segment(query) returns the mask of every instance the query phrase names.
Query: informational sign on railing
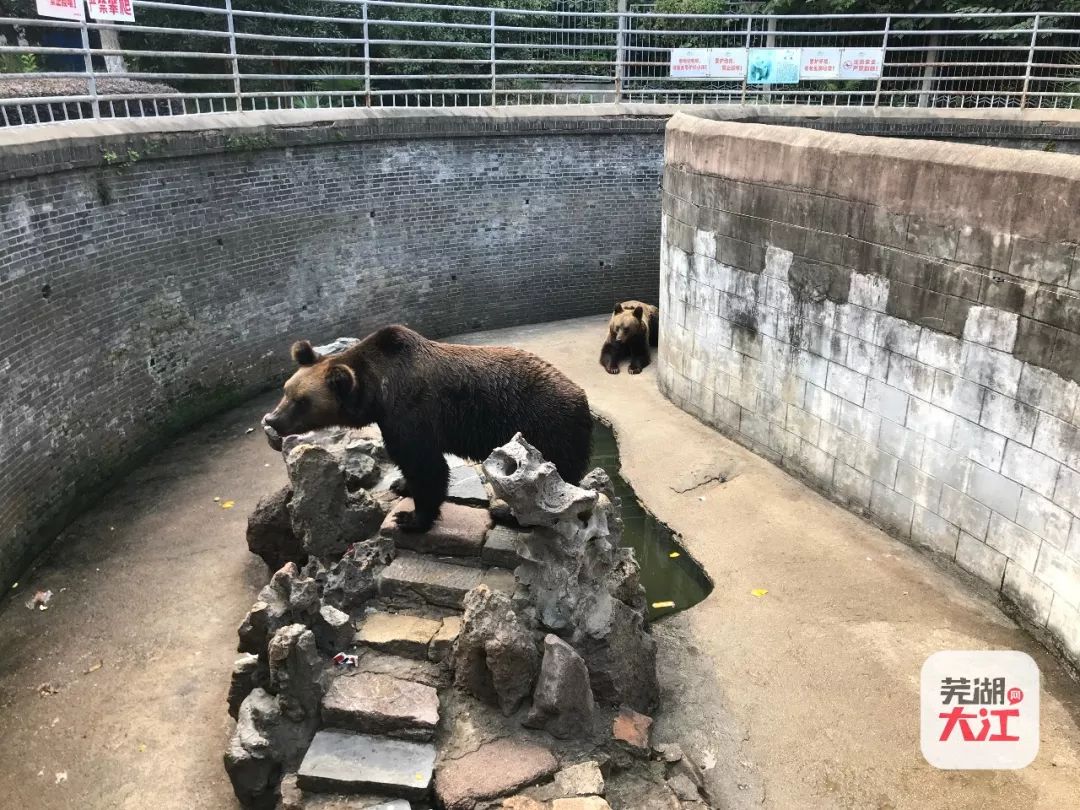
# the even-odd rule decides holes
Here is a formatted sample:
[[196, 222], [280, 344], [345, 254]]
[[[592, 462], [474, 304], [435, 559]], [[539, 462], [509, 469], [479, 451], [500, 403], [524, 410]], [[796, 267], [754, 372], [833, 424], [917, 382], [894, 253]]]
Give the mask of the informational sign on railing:
[[881, 76], [884, 57], [882, 49], [844, 49], [840, 66], [840, 79], [875, 79]]
[[747, 77], [748, 83], [757, 84], [797, 84], [800, 79], [800, 49], [767, 49], [751, 49], [749, 57]]
[[801, 54], [800, 75], [803, 79], [812, 80], [838, 79], [840, 75], [840, 66], [842, 59], [842, 48], [803, 48]]
[[680, 48], [671, 50], [670, 75], [675, 78], [745, 79], [749, 84], [793, 84], [803, 81], [876, 79], [881, 77], [884, 59], [884, 49], [805, 48], [801, 49], [773, 48], [715, 48], [711, 49]]
[[84, 19], [83, 0], [36, 0], [36, 12], [41, 16], [69, 20], [81, 21]]
[[134, 22], [135, 20], [131, 0], [86, 0], [89, 10], [90, 17], [96, 20], [116, 20]]

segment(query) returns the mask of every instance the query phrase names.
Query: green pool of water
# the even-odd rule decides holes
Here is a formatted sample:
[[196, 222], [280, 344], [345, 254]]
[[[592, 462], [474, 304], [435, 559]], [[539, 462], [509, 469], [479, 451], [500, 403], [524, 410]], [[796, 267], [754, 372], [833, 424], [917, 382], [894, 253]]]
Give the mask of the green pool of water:
[[[613, 430], [601, 423], [595, 421], [593, 431], [593, 451], [590, 468], [601, 467], [607, 472], [621, 501], [621, 511], [624, 524], [623, 544], [634, 549], [641, 571], [641, 580], [644, 585], [649, 606], [649, 618], [653, 619], [688, 608], [704, 599], [712, 589], [712, 585], [703, 571], [678, 542], [674, 533], [644, 508], [632, 488], [619, 474], [620, 466], [618, 449]], [[655, 603], [674, 602], [674, 607], [652, 607]]]

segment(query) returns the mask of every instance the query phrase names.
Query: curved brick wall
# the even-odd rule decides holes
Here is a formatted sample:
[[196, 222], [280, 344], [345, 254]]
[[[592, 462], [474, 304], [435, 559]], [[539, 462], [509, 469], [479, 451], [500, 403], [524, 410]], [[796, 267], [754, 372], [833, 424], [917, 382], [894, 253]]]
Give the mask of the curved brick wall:
[[664, 175], [659, 372], [663, 391], [680, 406], [897, 534], [946, 556], [1002, 593], [1039, 627], [1046, 628], [1073, 661], [1080, 660], [1080, 256], [1076, 254], [1075, 212], [1080, 209], [1080, 157], [953, 144], [907, 141], [676, 116], [668, 124]]
[[0, 345], [0, 459], [0, 593], [74, 509], [159, 438], [265, 386], [288, 368], [288, 346], [293, 339], [362, 335], [387, 322], [404, 322], [431, 336], [602, 312], [620, 297], [656, 298], [663, 120], [563, 115], [561, 111], [541, 117], [468, 113], [374, 113], [327, 125], [211, 128], [202, 120], [101, 124], [96, 133], [70, 140], [38, 140], [0, 148]]

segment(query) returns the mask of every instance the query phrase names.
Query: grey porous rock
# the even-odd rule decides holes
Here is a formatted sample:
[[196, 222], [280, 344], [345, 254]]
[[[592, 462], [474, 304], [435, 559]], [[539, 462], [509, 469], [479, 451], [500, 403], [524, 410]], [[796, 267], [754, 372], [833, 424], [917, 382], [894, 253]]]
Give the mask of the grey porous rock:
[[534, 615], [538, 624], [566, 639], [585, 660], [595, 696], [607, 702], [627, 704], [641, 711], [650, 711], [660, 693], [655, 669], [656, 645], [645, 624], [645, 600], [632, 550], [621, 547], [622, 522], [610, 494], [614, 492], [608, 477], [599, 469], [585, 477], [588, 488], [565, 483], [552, 463], [548, 462], [519, 433], [507, 444], [494, 450], [482, 466], [497, 498], [506, 501], [520, 525], [536, 529], [521, 536], [514, 607], [523, 616]]
[[592, 727], [595, 706], [590, 685], [589, 671], [582, 657], [568, 644], [551, 633], [544, 638], [544, 653], [530, 711], [525, 726], [544, 729], [558, 739], [586, 736]]
[[227, 699], [230, 714], [235, 720], [238, 716], [239, 709], [245, 698], [258, 686], [264, 682], [268, 682], [268, 672], [260, 673], [260, 660], [257, 655], [246, 653], [235, 661], [231, 678]]
[[270, 688], [278, 697], [283, 713], [290, 719], [297, 721], [318, 717], [320, 703], [327, 687], [327, 676], [322, 659], [318, 652], [314, 633], [302, 624], [293, 624], [281, 628], [275, 633], [268, 646]]
[[540, 661], [540, 656], [532, 632], [516, 614], [509, 596], [500, 591], [493, 591], [485, 585], [479, 585], [467, 593], [464, 599], [464, 615], [453, 653], [455, 685], [483, 701], [496, 706], [508, 717], [532, 691]]
[[281, 627], [294, 623], [312, 625], [316, 623], [321, 605], [315, 580], [301, 575], [295, 563], [288, 563], [275, 573], [271, 580], [260, 592], [257, 600], [247, 614], [238, 629], [240, 652], [249, 653], [265, 658], [270, 640]]
[[287, 507], [292, 495], [292, 487], [286, 486], [260, 499], [248, 520], [246, 537], [249, 550], [264, 560], [270, 572], [276, 571], [290, 561], [302, 566], [307, 560], [309, 555], [302, 542], [293, 531], [290, 514]]
[[360, 606], [377, 594], [378, 574], [395, 558], [394, 542], [388, 537], [377, 536], [353, 544], [340, 559], [327, 570], [323, 582], [323, 602], [347, 612]]
[[384, 507], [363, 488], [349, 490], [338, 459], [332, 452], [315, 444], [301, 442], [293, 445], [286, 455], [286, 465], [293, 491], [288, 507], [293, 529], [309, 553], [324, 560], [337, 560], [352, 543], [376, 534], [385, 514]]
[[313, 633], [302, 624], [292, 624], [277, 629], [268, 645], [269, 680], [268, 689], [257, 687], [250, 692], [240, 705], [236, 728], [223, 759], [237, 797], [244, 806], [263, 808], [274, 807], [282, 772], [297, 767], [319, 725], [321, 700], [326, 691], [327, 679], [323, 663], [317, 651]]
[[268, 644], [269, 688], [257, 687], [250, 692], [240, 705], [236, 727], [223, 759], [238, 800], [247, 807], [270, 808], [275, 807], [278, 786], [283, 772], [297, 768], [319, 725], [321, 702], [327, 688], [327, 676], [311, 630], [301, 624], [292, 624], [277, 629]]

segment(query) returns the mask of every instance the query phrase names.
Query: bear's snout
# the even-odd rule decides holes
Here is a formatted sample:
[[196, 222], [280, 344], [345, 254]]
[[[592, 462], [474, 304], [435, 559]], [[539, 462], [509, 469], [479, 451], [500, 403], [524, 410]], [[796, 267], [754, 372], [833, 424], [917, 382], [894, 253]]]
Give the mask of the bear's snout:
[[274, 413], [267, 413], [262, 420], [262, 427], [269, 444], [274, 450], [279, 451], [282, 449], [283, 440], [280, 434], [274, 425], [273, 421]]

